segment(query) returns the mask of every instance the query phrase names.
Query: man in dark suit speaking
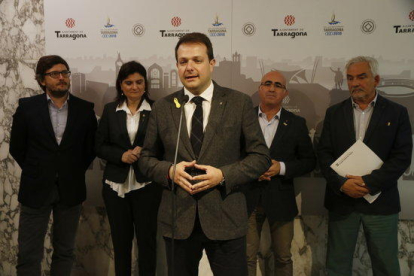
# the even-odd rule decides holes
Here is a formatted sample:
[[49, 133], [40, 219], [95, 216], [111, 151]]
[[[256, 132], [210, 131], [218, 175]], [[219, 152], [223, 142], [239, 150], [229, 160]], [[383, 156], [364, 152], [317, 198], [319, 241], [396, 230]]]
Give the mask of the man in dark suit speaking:
[[70, 82], [70, 73], [68, 63], [59, 56], [43, 56], [38, 62], [36, 69], [36, 79], [45, 93], [27, 98], [19, 99], [19, 105], [14, 115], [10, 141], [10, 153], [22, 169], [19, 194], [18, 200], [21, 204], [18, 237], [18, 250], [17, 275], [40, 275], [44, 246], [44, 241], [51, 211], [53, 213], [53, 237], [52, 242], [54, 250], [52, 258], [51, 275], [70, 275], [72, 265], [74, 257], [74, 244], [82, 203], [86, 197], [85, 172], [95, 156], [94, 151], [94, 137], [97, 124], [92, 104], [69, 94]]
[[[250, 98], [245, 94], [222, 87], [212, 81], [211, 77], [215, 63], [212, 46], [208, 37], [200, 33], [191, 33], [182, 37], [177, 44], [175, 51], [179, 76], [185, 88], [155, 102], [148, 125], [146, 138], [139, 163], [140, 168], [146, 176], [165, 187], [159, 211], [159, 226], [166, 243], [168, 267], [174, 263], [176, 275], [197, 275], [199, 262], [205, 248], [214, 275], [247, 275], [245, 252], [245, 236], [247, 229], [247, 215], [245, 198], [240, 190], [241, 186], [257, 178], [270, 167], [270, 158]], [[178, 186], [175, 192], [171, 192], [171, 180], [173, 176], [173, 163], [181, 109], [179, 109], [186, 95], [190, 100], [184, 105], [185, 117], [181, 132], [177, 166], [174, 181]], [[170, 254], [172, 237], [171, 206], [172, 196], [177, 201], [176, 222], [173, 261]], [[195, 177], [188, 170], [205, 172]]]
[[[373, 58], [360, 56], [352, 59], [346, 64], [347, 81], [351, 97], [348, 99], [329, 108], [326, 113], [323, 129], [318, 147], [318, 155], [322, 172], [327, 182], [325, 197], [325, 206], [329, 211], [327, 266], [327, 275], [352, 275], [352, 261], [360, 225], [362, 224], [372, 265], [373, 275], [400, 275], [398, 256], [398, 214], [401, 209], [397, 181], [410, 164], [412, 151], [412, 136], [408, 113], [406, 108], [388, 100], [379, 95], [376, 87], [380, 80], [377, 61]], [[342, 177], [330, 168], [331, 164], [354, 144], [358, 139], [364, 142], [383, 162], [382, 166], [366, 175], [349, 175]], [[375, 201], [368, 202], [363, 196], [369, 195], [379, 195]]]
[[274, 254], [275, 268], [275, 275], [293, 275], [293, 266], [291, 258], [291, 244], [294, 236], [293, 219], [298, 214], [293, 179], [310, 172], [314, 169], [316, 160], [305, 119], [294, 114], [281, 107], [284, 98], [289, 94], [284, 76], [279, 71], [271, 71], [263, 76], [259, 89], [260, 105], [255, 109], [266, 143], [270, 150], [270, 155], [272, 159], [272, 166], [255, 182], [247, 186], [246, 193], [247, 206], [250, 217], [247, 238], [247, 256], [249, 276], [256, 276], [257, 256], [259, 248], [261, 230], [266, 218], [269, 222], [271, 238], [271, 247]]

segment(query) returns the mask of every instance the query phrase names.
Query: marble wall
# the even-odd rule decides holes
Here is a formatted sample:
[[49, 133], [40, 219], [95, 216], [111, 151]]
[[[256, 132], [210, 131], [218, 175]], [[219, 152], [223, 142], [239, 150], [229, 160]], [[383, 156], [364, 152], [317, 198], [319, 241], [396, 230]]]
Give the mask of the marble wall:
[[[15, 270], [17, 251], [17, 231], [19, 216], [19, 205], [17, 201], [17, 195], [19, 186], [20, 168], [9, 154], [9, 144], [12, 116], [17, 106], [17, 102], [19, 98], [42, 93], [34, 79], [34, 69], [36, 61], [45, 53], [43, 0], [0, 0], [0, 178], [0, 275], [15, 275]], [[76, 261], [73, 271], [73, 275], [114, 275], [113, 255], [108, 222], [104, 208], [85, 206], [83, 210], [76, 245]], [[295, 219], [295, 236], [292, 249], [294, 261], [294, 275], [324, 275], [324, 266], [327, 229], [326, 216], [303, 216]], [[402, 275], [414, 275], [414, 221], [400, 221], [399, 233], [400, 249], [399, 255]], [[370, 263], [364, 239], [360, 234], [354, 261], [354, 275], [371, 275]], [[45, 241], [43, 268], [43, 275], [49, 275], [49, 269], [52, 251], [50, 240], [50, 230]], [[160, 243], [158, 271], [158, 275], [166, 275], [164, 252], [162, 243]], [[205, 255], [200, 268], [200, 275], [211, 275]], [[266, 249], [266, 242], [268, 238], [265, 234], [262, 247]]]

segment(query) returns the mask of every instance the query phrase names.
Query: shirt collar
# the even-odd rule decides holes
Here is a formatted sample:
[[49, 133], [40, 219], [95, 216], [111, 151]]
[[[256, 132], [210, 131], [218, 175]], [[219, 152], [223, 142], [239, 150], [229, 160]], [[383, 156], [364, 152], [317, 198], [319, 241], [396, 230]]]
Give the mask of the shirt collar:
[[[145, 100], [147, 99], [143, 99], [143, 100], [138, 110], [135, 114], [137, 114], [145, 110], [151, 111], [151, 107], [147, 101]], [[132, 115], [132, 114], [127, 105], [127, 101], [125, 100], [120, 106], [118, 105], [116, 109], [116, 112], [121, 111], [125, 111], [127, 114]]]
[[[47, 102], [51, 102], [52, 104], [56, 106], [52, 98], [46, 93], [47, 101]], [[69, 100], [70, 96], [70, 95], [69, 91], [68, 94], [67, 98], [65, 102], [62, 106], [62, 107], [66, 105]]]
[[[208, 88], [199, 95], [197, 96], [201, 96], [204, 100], [210, 102], [211, 104], [214, 89], [214, 85], [212, 81], [211, 82]], [[187, 102], [191, 102], [192, 98], [196, 97], [197, 95], [192, 94], [191, 92], [184, 87], [184, 95], [188, 95], [189, 97], [189, 101]]]
[[[263, 112], [262, 112], [261, 107], [259, 104], [258, 112], [258, 116], [261, 117], [262, 117], [262, 114], [266, 115], [265, 116], [267, 115]], [[280, 108], [280, 109], [276, 115], [273, 117], [276, 119], [280, 119], [281, 113], [282, 108]], [[268, 119], [267, 118], [267, 117], [263, 117], [264, 118]]]
[[[374, 107], [376, 103], [378, 97], [378, 93], [379, 92], [375, 91], [376, 94], [374, 98], [369, 104], [369, 106], [370, 106]], [[353, 106], [354, 108], [358, 108], [359, 106], [352, 98], [351, 96], [352, 107]]]

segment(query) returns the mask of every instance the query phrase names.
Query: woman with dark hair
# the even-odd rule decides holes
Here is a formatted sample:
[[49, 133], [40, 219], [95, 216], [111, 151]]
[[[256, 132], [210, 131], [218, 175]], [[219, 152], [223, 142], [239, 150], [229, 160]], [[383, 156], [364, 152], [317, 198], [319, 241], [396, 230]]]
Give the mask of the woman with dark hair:
[[138, 257], [139, 275], [155, 275], [156, 265], [156, 218], [161, 195], [161, 188], [157, 185], [152, 183], [139, 172], [137, 165], [144, 139], [152, 102], [149, 97], [146, 70], [139, 62], [131, 61], [122, 65], [116, 80], [117, 97], [115, 101], [106, 105], [103, 112], [96, 135], [96, 150], [97, 156], [107, 161], [103, 178], [103, 197], [106, 208], [111, 229], [111, 233], [114, 250], [115, 266], [116, 275], [131, 275], [131, 261], [132, 243], [135, 231], [139, 253]]

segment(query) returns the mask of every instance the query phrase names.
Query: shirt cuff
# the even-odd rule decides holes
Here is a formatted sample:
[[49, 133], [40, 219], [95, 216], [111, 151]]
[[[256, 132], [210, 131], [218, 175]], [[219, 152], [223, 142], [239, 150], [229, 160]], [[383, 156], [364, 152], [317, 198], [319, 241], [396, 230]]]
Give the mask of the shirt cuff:
[[280, 164], [280, 170], [279, 175], [283, 175], [283, 177], [286, 173], [286, 166], [284, 162], [279, 162]]

